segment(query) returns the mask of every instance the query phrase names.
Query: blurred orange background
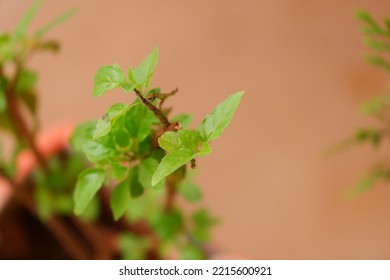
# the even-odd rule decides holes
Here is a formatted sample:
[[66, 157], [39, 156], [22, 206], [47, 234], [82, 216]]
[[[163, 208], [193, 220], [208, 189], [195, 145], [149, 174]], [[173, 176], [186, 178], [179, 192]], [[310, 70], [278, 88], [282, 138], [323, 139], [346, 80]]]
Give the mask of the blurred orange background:
[[[196, 124], [220, 102], [230, 94], [243, 89], [247, 92], [231, 124], [222, 137], [213, 143], [213, 154], [198, 161], [199, 171], [198, 181], [204, 191], [205, 203], [223, 222], [215, 229], [213, 242], [221, 251], [236, 253], [258, 259], [390, 259], [390, 187], [381, 184], [354, 200], [345, 200], [345, 193], [361, 176], [365, 175], [374, 162], [385, 154], [386, 149], [374, 151], [368, 146], [354, 148], [334, 157], [326, 157], [324, 151], [333, 144], [349, 136], [355, 129], [371, 122], [357, 112], [356, 108], [362, 101], [387, 91], [388, 78], [383, 71], [367, 64], [363, 58], [367, 50], [361, 43], [362, 37], [354, 12], [359, 9], [367, 9], [378, 19], [390, 14], [390, 2], [385, 0], [375, 1], [364, 0], [320, 1], [295, 0], [273, 1], [248, 0], [244, 1], [182, 1], [178, 0], [158, 1], [133, 1], [51, 0], [44, 3], [30, 29], [41, 26], [56, 15], [72, 7], [80, 8], [76, 16], [53, 31], [47, 37], [60, 40], [62, 49], [59, 55], [45, 54], [34, 57], [30, 65], [40, 71], [40, 118], [44, 129], [66, 121], [78, 122], [99, 117], [112, 102], [130, 102], [134, 97], [119, 92], [99, 98], [92, 98], [93, 77], [98, 68], [104, 65], [118, 63], [125, 69], [130, 65], [137, 65], [156, 45], [160, 50], [160, 59], [153, 83], [167, 92], [178, 86], [180, 92], [166, 103], [174, 107], [174, 113], [193, 112]], [[11, 30], [32, 1], [1, 0], [0, 5], [1, 29]]]

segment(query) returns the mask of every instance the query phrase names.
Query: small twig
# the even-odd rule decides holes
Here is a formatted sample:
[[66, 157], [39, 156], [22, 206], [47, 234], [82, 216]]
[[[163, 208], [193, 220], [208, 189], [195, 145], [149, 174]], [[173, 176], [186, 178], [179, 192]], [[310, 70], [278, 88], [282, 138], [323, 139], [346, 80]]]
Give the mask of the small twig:
[[139, 99], [143, 102], [145, 106], [147, 106], [149, 110], [151, 110], [160, 121], [160, 122], [164, 129], [168, 127], [170, 124], [170, 123], [167, 118], [162, 112], [162, 111], [151, 103], [143, 96], [139, 90], [136, 89], [134, 90]]
[[161, 109], [163, 105], [166, 100], [167, 99], [171, 96], [175, 95], [178, 91], [178, 88], [175, 88], [175, 89], [168, 93], [155, 93], [154, 96], [158, 98], [159, 99], [160, 99], [159, 108], [161, 111]]
[[[18, 101], [16, 97], [15, 89], [17, 80], [18, 80], [19, 74], [21, 70], [21, 66], [18, 64], [14, 79], [10, 83], [6, 90], [5, 95], [7, 103], [7, 107], [8, 113], [14, 125], [16, 131], [15, 131], [17, 135], [21, 140], [25, 142], [34, 154], [40, 167], [45, 171], [49, 170], [48, 169], [46, 162], [43, 156], [39, 151], [36, 145], [33, 133], [30, 132], [26, 123], [21, 113], [18, 105]], [[0, 73], [2, 74], [2, 70]]]

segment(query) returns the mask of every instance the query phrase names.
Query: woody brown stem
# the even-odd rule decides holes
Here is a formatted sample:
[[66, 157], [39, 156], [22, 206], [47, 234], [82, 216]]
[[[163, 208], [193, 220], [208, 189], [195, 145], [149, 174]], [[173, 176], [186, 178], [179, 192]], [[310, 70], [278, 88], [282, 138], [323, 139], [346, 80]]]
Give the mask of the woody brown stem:
[[134, 90], [139, 99], [143, 102], [146, 107], [154, 113], [154, 114], [159, 120], [164, 129], [168, 128], [170, 124], [170, 123], [167, 118], [162, 112], [161, 110], [151, 103], [143, 96], [139, 90], [136, 89]]
[[[16, 71], [6, 90], [5, 95], [7, 103], [7, 111], [13, 125], [14, 131], [19, 140], [25, 142], [29, 149], [33, 152], [38, 164], [45, 173], [49, 172], [48, 167], [44, 157], [36, 146], [34, 133], [30, 131], [27, 124], [24, 119], [19, 107], [19, 103], [16, 94], [16, 85], [22, 66], [19, 62], [16, 66]], [[81, 240], [76, 235], [69, 226], [56, 216], [53, 216], [45, 223], [47, 228], [51, 231], [53, 235], [62, 246], [65, 251], [74, 259], [88, 259], [89, 257], [87, 249]], [[37, 210], [35, 206], [35, 202], [25, 189], [14, 182], [12, 178], [8, 177], [4, 172], [1, 172], [6, 179], [13, 188], [14, 196], [30, 213], [37, 217], [38, 217]], [[0, 76], [4, 76], [3, 70], [0, 66]]]
[[[48, 169], [46, 162], [43, 156], [38, 149], [36, 145], [33, 133], [30, 132], [26, 123], [21, 113], [15, 91], [16, 84], [20, 71], [20, 65], [15, 74], [14, 79], [10, 83], [5, 93], [7, 104], [8, 115], [12, 121], [15, 131], [16, 135], [23, 141], [24, 141], [33, 153], [40, 167], [45, 171], [49, 170]], [[2, 70], [0, 70], [0, 75], [3, 75]]]

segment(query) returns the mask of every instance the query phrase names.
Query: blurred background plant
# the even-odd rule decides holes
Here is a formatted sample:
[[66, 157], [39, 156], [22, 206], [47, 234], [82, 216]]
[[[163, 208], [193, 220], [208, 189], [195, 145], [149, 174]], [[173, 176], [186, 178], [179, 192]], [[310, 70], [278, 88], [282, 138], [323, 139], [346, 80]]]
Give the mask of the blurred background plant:
[[[359, 110], [360, 113], [375, 120], [375, 125], [364, 127], [359, 129], [349, 138], [331, 148], [331, 152], [341, 151], [354, 145], [364, 145], [369, 144], [376, 150], [389, 141], [390, 131], [390, 92], [374, 97], [360, 105]], [[386, 71], [390, 72], [390, 18], [385, 17], [382, 23], [377, 21], [366, 11], [358, 11], [356, 16], [361, 25], [361, 31], [364, 36], [364, 44], [370, 49], [370, 53], [366, 57], [368, 62]], [[374, 165], [369, 173], [365, 176], [359, 179], [355, 186], [348, 192], [348, 197], [356, 197], [373, 186], [380, 181], [390, 182], [390, 163], [389, 159], [380, 159]]]

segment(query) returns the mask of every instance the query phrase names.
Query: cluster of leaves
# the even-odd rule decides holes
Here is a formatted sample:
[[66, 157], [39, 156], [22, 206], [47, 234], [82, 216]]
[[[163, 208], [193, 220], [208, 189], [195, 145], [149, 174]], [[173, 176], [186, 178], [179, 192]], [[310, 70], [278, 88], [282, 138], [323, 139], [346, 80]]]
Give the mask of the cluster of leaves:
[[[390, 135], [390, 92], [381, 96], [378, 96], [362, 104], [359, 109], [361, 113], [375, 119], [379, 123], [375, 126], [358, 129], [351, 138], [338, 145], [337, 149], [344, 148], [354, 144], [363, 144], [368, 143], [375, 149], [379, 148]], [[390, 71], [390, 64], [389, 60], [390, 50], [390, 18], [385, 18], [383, 24], [378, 23], [368, 12], [360, 11], [356, 15], [362, 25], [361, 30], [365, 37], [365, 43], [372, 52], [366, 57], [369, 62], [387, 71]], [[354, 197], [369, 189], [380, 181], [390, 181], [390, 166], [386, 163], [378, 163], [371, 171], [368, 175], [360, 179], [354, 188], [350, 189], [349, 196]]]
[[[196, 157], [208, 155], [211, 151], [210, 143], [220, 136], [231, 120], [243, 94], [239, 92], [229, 97], [221, 103], [194, 129], [188, 128], [192, 121], [192, 115], [183, 114], [167, 119], [169, 111], [162, 106], [166, 99], [177, 92], [162, 93], [160, 89], [149, 87], [158, 59], [158, 50], [156, 49], [136, 67], [128, 69], [127, 74], [116, 64], [99, 68], [94, 81], [93, 96], [100, 96], [115, 88], [121, 88], [128, 94], [135, 94], [137, 98], [129, 104], [119, 103], [112, 105], [98, 121], [91, 121], [78, 126], [71, 139], [73, 150], [43, 160], [30, 177], [33, 181], [37, 213], [44, 222], [62, 215], [74, 219], [74, 213], [84, 220], [104, 224], [106, 205], [105, 195], [110, 194], [110, 207], [115, 220], [121, 219], [127, 225], [147, 224], [151, 232], [139, 234], [127, 229], [118, 234], [123, 257], [130, 259], [143, 259], [153, 250], [162, 256], [173, 248], [181, 252], [181, 257], [187, 259], [205, 259], [203, 244], [210, 239], [210, 228], [218, 222], [207, 210], [198, 207], [191, 213], [186, 213], [174, 202], [174, 196], [178, 194], [189, 202], [199, 202], [203, 195], [193, 179], [193, 171], [186, 168], [189, 161], [194, 168]], [[26, 147], [32, 150], [39, 160], [39, 152], [35, 151], [34, 136], [39, 126], [37, 120], [36, 72], [27, 67], [27, 59], [39, 51], [56, 51], [60, 48], [57, 42], [43, 39], [43, 35], [74, 14], [76, 10], [71, 10], [56, 18], [30, 36], [27, 30], [42, 1], [36, 0], [11, 34], [0, 32], [0, 127], [14, 134], [15, 144], [14, 155], [10, 161], [0, 157], [0, 175], [12, 179], [16, 175], [15, 160], [19, 150]], [[21, 103], [34, 121], [31, 128], [29, 122], [24, 121], [24, 111], [18, 107]], [[86, 169], [87, 163], [87, 158], [90, 167]]]
[[[130, 104], [119, 103], [112, 105], [98, 121], [85, 123], [77, 128], [72, 138], [73, 147], [78, 151], [82, 151], [93, 165], [79, 175], [74, 194], [75, 214], [82, 214], [101, 188], [106, 185], [111, 191], [110, 204], [114, 218], [118, 221], [123, 215], [130, 222], [141, 220], [148, 222], [161, 241], [160, 250], [164, 250], [172, 242], [179, 247], [184, 258], [203, 258], [204, 254], [195, 244], [206, 241], [209, 237], [209, 229], [216, 221], [203, 208], [188, 218], [175, 206], [167, 210], [163, 198], [169, 196], [168, 187], [172, 188], [189, 201], [198, 201], [201, 197], [200, 191], [189, 177], [185, 165], [199, 156], [207, 156], [211, 151], [210, 142], [219, 137], [231, 120], [244, 92], [233, 94], [215, 108], [195, 130], [186, 128], [192, 120], [191, 115], [179, 115], [168, 121], [165, 110], [161, 106], [168, 94], [161, 93], [159, 88], [149, 88], [151, 78], [154, 73], [158, 58], [158, 49], [154, 49], [135, 69], [129, 67], [127, 76], [118, 64], [102, 67], [97, 71], [94, 81], [93, 96], [100, 96], [115, 88], [122, 88], [127, 94], [133, 93], [138, 97]], [[137, 252], [132, 258], [138, 258], [148, 246], [146, 238], [124, 233], [123, 240], [123, 249], [138, 244], [132, 251]], [[185, 238], [186, 242], [182, 241], [184, 235], [190, 235]]]

